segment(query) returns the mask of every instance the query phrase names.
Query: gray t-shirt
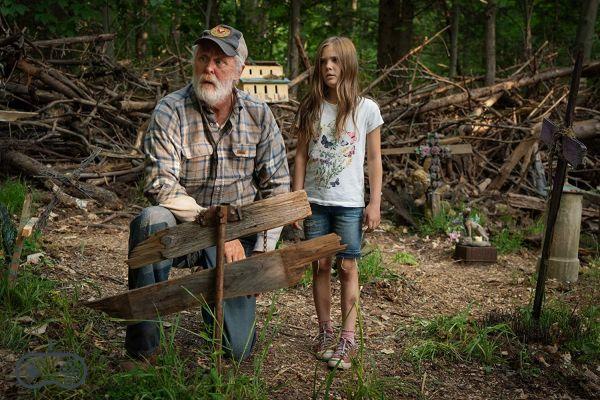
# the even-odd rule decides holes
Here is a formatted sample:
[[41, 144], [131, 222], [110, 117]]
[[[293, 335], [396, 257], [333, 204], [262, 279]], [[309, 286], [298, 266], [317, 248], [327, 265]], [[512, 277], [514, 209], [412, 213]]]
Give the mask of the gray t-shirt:
[[360, 97], [356, 113], [355, 124], [352, 117], [348, 118], [339, 139], [335, 139], [335, 122], [337, 114], [337, 106], [325, 101], [322, 106], [320, 123], [317, 137], [309, 142], [308, 157], [305, 179], [305, 188], [310, 202], [327, 206], [364, 207], [364, 166], [367, 134], [383, 124], [383, 120], [378, 106], [373, 100]]

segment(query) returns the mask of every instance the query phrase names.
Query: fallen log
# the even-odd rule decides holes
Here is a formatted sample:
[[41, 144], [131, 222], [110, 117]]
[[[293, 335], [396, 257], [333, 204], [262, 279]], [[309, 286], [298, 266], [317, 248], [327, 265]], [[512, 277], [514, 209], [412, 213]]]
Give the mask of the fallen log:
[[533, 143], [539, 139], [536, 137], [530, 137], [525, 139], [514, 149], [509, 158], [502, 166], [499, 171], [499, 175], [495, 178], [489, 186], [487, 190], [497, 190], [501, 188], [508, 179], [512, 171], [522, 158], [526, 156], [528, 152], [532, 149]]
[[[304, 271], [312, 261], [333, 255], [346, 247], [340, 244], [340, 239], [335, 233], [302, 242], [282, 249], [264, 253], [225, 265], [223, 299], [266, 292], [295, 285], [302, 278]], [[86, 303], [85, 306], [105, 312], [111, 317], [132, 320], [156, 319], [157, 315], [163, 317], [170, 314], [195, 307], [200, 307], [207, 303], [213, 303], [215, 295], [215, 269], [209, 269], [179, 278], [136, 289], [117, 295]]]
[[[589, 139], [595, 137], [600, 136], [600, 120], [595, 118], [582, 121], [577, 121], [573, 123], [573, 129], [575, 136], [579, 139]], [[532, 131], [536, 137], [540, 137], [542, 122], [538, 122], [532, 127]]]
[[[545, 80], [563, 77], [570, 75], [572, 71], [572, 67], [550, 69], [530, 77], [523, 77], [515, 79], [511, 79], [494, 85], [483, 87], [463, 92], [432, 100], [420, 106], [416, 106], [412, 111], [401, 109], [390, 112], [383, 116], [385, 122], [391, 122], [401, 115], [407, 119], [417, 114], [423, 113], [447, 107], [453, 105], [461, 104], [470, 100], [476, 100], [486, 97], [490, 97], [496, 93], [503, 91], [507, 91], [533, 85]], [[600, 73], [600, 61], [589, 62], [584, 68], [582, 76], [593, 76]]]
[[67, 45], [79, 43], [102, 42], [107, 41], [111, 41], [115, 38], [116, 34], [114, 33], [106, 33], [104, 34], [92, 35], [71, 37], [55, 39], [35, 41], [31, 43], [37, 47], [46, 47], [58, 45]]
[[65, 185], [65, 184], [73, 186], [86, 195], [96, 200], [101, 204], [109, 208], [120, 209], [124, 206], [115, 193], [108, 190], [91, 185], [84, 182], [78, 182], [73, 180], [51, 168], [44, 165], [38, 161], [22, 153], [15, 151], [8, 151], [1, 156], [3, 160], [11, 164], [18, 169], [33, 177], [40, 179], [43, 181], [51, 180], [57, 184]]
[[[127, 263], [131, 269], [137, 268], [163, 260], [170, 259], [188, 254], [209, 247], [216, 245], [216, 231], [214, 226], [203, 226], [195, 222], [187, 222], [161, 231], [137, 245], [131, 252]], [[311, 212], [306, 193], [302, 191], [296, 191], [267, 198], [242, 207], [242, 221], [231, 222], [227, 224], [226, 240], [244, 236], [285, 225], [309, 216]]]

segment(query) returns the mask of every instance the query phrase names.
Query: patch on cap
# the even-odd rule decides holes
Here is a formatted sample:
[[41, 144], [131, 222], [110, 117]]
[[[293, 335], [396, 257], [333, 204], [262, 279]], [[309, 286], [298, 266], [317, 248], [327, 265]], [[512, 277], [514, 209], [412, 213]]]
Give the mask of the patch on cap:
[[231, 33], [230, 29], [221, 25], [217, 25], [219, 26], [216, 26], [210, 30], [211, 35], [220, 38], [228, 37]]

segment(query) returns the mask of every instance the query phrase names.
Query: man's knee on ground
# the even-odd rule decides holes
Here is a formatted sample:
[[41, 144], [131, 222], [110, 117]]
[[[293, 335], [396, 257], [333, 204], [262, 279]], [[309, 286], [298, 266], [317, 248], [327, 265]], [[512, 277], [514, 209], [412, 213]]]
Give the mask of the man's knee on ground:
[[151, 225], [153, 224], [164, 223], [168, 226], [172, 226], [176, 225], [176, 221], [174, 216], [171, 211], [164, 207], [160, 206], [151, 206], [143, 209], [138, 216], [140, 223], [145, 224]]

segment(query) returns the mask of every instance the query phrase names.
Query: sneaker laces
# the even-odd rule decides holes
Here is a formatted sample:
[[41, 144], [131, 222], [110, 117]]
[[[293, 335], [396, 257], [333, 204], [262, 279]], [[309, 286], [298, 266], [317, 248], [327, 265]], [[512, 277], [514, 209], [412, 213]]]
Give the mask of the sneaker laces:
[[315, 342], [322, 345], [323, 349], [329, 346], [332, 342], [333, 336], [333, 334], [325, 330], [323, 330], [318, 333], [318, 334], [314, 339]]
[[338, 348], [337, 346], [336, 352], [340, 357], [344, 357], [349, 351], [355, 347], [355, 343], [354, 345], [350, 340], [343, 338], [342, 338], [339, 343]]

